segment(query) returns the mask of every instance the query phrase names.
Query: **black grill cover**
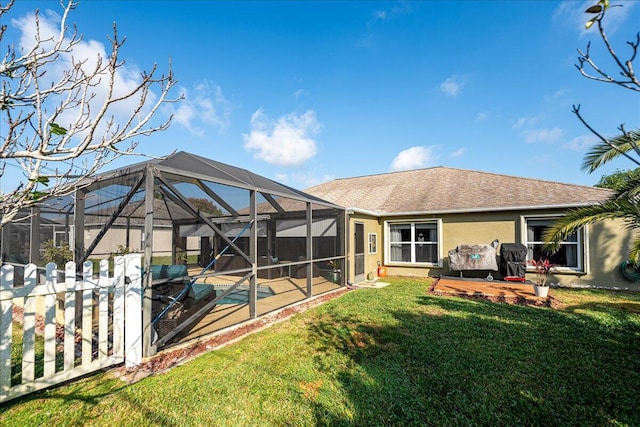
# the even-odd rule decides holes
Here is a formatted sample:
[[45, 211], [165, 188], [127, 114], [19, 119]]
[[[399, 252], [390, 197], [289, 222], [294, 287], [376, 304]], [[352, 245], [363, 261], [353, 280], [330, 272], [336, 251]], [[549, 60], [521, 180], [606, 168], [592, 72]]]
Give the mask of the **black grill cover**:
[[527, 254], [527, 247], [520, 243], [502, 243], [500, 250], [500, 256], [503, 261], [520, 262], [525, 262]]
[[501, 273], [505, 277], [513, 277], [524, 278], [526, 270], [526, 264], [521, 262], [501, 261], [500, 267]]
[[502, 243], [500, 250], [500, 272], [506, 277], [514, 277], [525, 278], [526, 266], [527, 247], [520, 243]]

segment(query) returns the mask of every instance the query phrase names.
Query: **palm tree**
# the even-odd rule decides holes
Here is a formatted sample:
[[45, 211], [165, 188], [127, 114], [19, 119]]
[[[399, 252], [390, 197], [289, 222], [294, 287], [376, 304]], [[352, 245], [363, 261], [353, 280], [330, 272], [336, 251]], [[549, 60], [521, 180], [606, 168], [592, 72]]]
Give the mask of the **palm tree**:
[[[635, 230], [640, 229], [640, 178], [630, 174], [629, 180], [619, 189], [613, 192], [608, 199], [598, 204], [569, 210], [564, 216], [555, 220], [542, 236], [545, 242], [544, 250], [551, 253], [557, 252], [562, 241], [586, 225], [606, 219], [621, 219], [628, 229]], [[626, 61], [619, 57], [607, 37], [603, 23], [605, 14], [610, 7], [622, 7], [622, 5], [610, 5], [609, 0], [600, 0], [584, 12], [593, 16], [584, 25], [588, 29], [595, 25], [618, 73], [608, 73], [596, 63], [590, 52], [590, 43], [584, 51], [578, 49], [579, 54], [577, 67], [582, 76], [592, 80], [615, 85], [636, 92], [640, 92], [640, 80], [635, 73], [632, 63], [637, 57], [640, 46], [640, 32], [636, 34], [635, 40], [626, 43], [632, 50]], [[600, 140], [586, 155], [581, 169], [591, 173], [603, 165], [621, 156], [640, 166], [640, 129], [626, 131], [623, 125], [618, 126], [621, 134], [613, 138], [605, 138], [592, 127], [588, 123], [581, 114], [579, 105], [574, 105], [573, 112], [589, 131]], [[629, 257], [636, 267], [640, 269], [640, 236], [636, 236]]]
[[601, 142], [592, 147], [585, 155], [581, 170], [591, 173], [606, 163], [622, 155], [633, 162], [640, 167], [640, 161], [632, 157], [629, 152], [635, 153], [640, 159], [640, 151], [638, 147], [640, 140], [640, 129], [625, 132], [623, 128], [623, 133], [616, 137], [607, 140], [603, 137]]
[[[616, 191], [606, 200], [601, 203], [569, 210], [565, 215], [555, 220], [545, 232], [543, 238], [545, 242], [544, 250], [550, 253], [556, 252], [560, 247], [560, 243], [581, 228], [587, 225], [606, 219], [622, 219], [627, 229], [633, 230], [640, 229], [640, 177], [636, 176], [628, 180], [623, 187]], [[638, 147], [640, 140], [640, 129], [637, 129], [608, 140], [604, 139], [593, 147], [585, 156], [582, 169], [592, 172], [601, 166], [622, 155], [629, 157], [629, 152], [635, 153], [640, 159], [640, 151]], [[640, 266], [640, 235], [635, 239], [628, 258], [637, 266]], [[637, 164], [637, 159], [630, 157]]]

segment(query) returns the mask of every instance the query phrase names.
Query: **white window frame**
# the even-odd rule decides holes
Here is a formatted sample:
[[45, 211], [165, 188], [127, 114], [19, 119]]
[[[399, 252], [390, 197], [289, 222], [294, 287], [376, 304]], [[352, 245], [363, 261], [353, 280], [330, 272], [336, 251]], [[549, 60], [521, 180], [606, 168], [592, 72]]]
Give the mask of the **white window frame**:
[[[577, 231], [577, 241], [575, 244], [577, 247], [577, 267], [555, 267], [554, 270], [561, 273], [589, 273], [588, 242], [588, 234], [587, 227], [584, 227]], [[528, 248], [530, 243], [536, 244], [540, 244], [543, 242], [528, 242], [528, 221], [552, 221], [558, 218], [561, 215], [533, 215], [531, 216], [521, 216], [521, 242]], [[531, 272], [535, 271], [535, 267], [528, 264], [527, 267], [527, 271]], [[562, 243], [566, 245], [570, 243]]]
[[377, 233], [368, 233], [369, 254], [377, 254]]
[[[389, 220], [384, 222], [384, 245], [385, 249], [384, 260], [385, 265], [398, 266], [438, 267], [443, 268], [443, 249], [442, 226], [442, 219], [431, 219], [427, 220], [423, 219], [415, 219]], [[390, 227], [393, 224], [411, 224], [412, 235], [414, 237], [415, 225], [420, 224], [436, 224], [437, 246], [437, 262], [433, 263], [429, 262], [413, 262], [415, 259], [415, 238], [412, 236], [411, 248], [411, 256], [412, 262], [391, 261], [390, 258], [391, 250]]]
[[57, 248], [61, 248], [65, 243], [69, 244], [68, 239], [69, 236], [67, 231], [63, 229], [61, 230], [57, 230], [57, 227], [53, 227], [53, 236], [54, 246]]

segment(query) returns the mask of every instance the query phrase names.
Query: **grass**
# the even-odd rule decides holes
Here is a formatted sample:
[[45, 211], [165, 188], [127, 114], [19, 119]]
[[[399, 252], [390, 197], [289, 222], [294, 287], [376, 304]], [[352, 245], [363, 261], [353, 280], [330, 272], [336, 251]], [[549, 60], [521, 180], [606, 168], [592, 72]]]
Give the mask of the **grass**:
[[390, 286], [380, 289], [363, 289], [345, 295], [223, 349], [205, 355], [165, 373], [128, 385], [105, 373], [0, 406], [0, 426], [75, 425], [189, 426], [194, 425], [238, 426], [268, 425], [273, 426], [487, 425], [496, 426], [524, 425], [565, 426], [640, 425], [640, 294], [585, 290], [552, 290], [553, 295], [566, 305], [560, 310], [509, 305], [451, 297], [437, 297], [425, 294], [428, 283], [415, 279], [389, 278]]
[[[12, 386], [21, 383], [22, 379], [23, 343], [24, 329], [22, 324], [14, 321], [12, 325], [11, 367], [11, 382]], [[35, 378], [39, 378], [43, 376], [44, 372], [44, 336], [40, 334], [35, 335], [34, 357], [35, 367], [34, 372]], [[55, 357], [56, 359], [55, 363], [57, 372], [62, 371], [64, 366], [64, 355], [63, 351], [56, 351]]]

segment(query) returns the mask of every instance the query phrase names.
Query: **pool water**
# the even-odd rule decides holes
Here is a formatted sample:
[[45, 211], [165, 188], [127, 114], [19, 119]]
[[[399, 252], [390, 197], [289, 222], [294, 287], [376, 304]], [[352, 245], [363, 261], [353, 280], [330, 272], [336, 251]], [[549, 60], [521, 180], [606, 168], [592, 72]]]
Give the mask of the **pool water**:
[[[216, 303], [218, 304], [249, 304], [249, 291], [247, 287], [238, 287], [230, 293], [223, 298]], [[258, 287], [257, 292], [257, 298], [260, 299], [276, 295], [269, 287]], [[222, 294], [229, 286], [225, 286], [224, 288], [221, 288], [216, 285], [215, 287], [216, 297]]]

